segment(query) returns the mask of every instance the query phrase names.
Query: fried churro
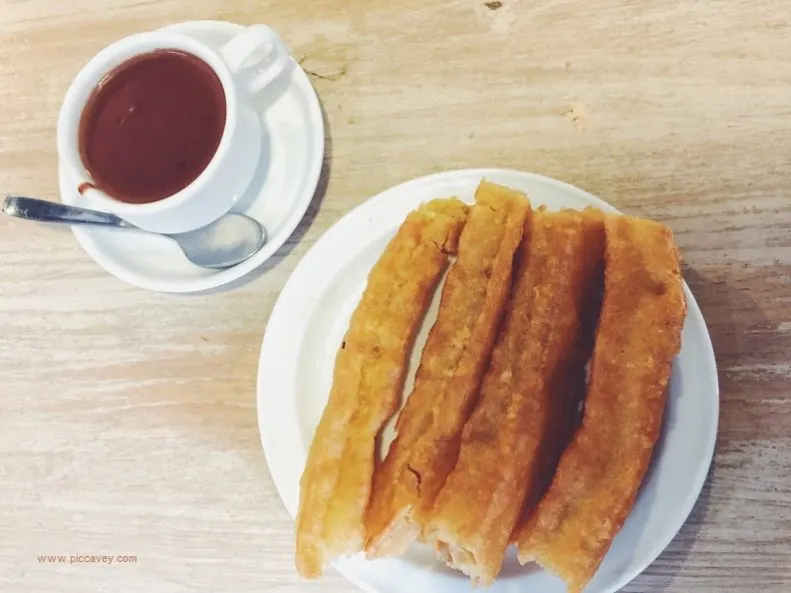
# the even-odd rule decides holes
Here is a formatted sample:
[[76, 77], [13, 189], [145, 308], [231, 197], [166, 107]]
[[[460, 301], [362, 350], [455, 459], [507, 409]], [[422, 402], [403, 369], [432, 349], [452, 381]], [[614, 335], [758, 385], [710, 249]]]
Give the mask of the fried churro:
[[557, 456], [559, 426], [563, 426], [577, 394], [569, 385], [568, 376], [581, 376], [584, 364], [582, 332], [587, 299], [601, 273], [603, 238], [602, 217], [574, 211], [549, 212], [540, 211], [533, 213], [530, 239], [520, 251], [521, 261], [501, 334], [494, 348], [490, 367], [483, 378], [479, 402], [464, 427], [457, 463], [439, 494], [427, 522], [424, 534], [449, 564], [468, 574], [476, 584], [490, 585], [498, 573], [513, 529], [519, 518], [525, 500], [533, 497], [544, 481], [547, 461]]
[[483, 181], [476, 193], [476, 205], [472, 208], [459, 241], [458, 258], [449, 271], [442, 293], [438, 317], [430, 332], [423, 351], [413, 390], [397, 420], [397, 434], [383, 462], [376, 470], [366, 521], [367, 535], [366, 552], [369, 557], [401, 555], [418, 534], [422, 515], [429, 509], [456, 461], [462, 428], [474, 405], [482, 375], [486, 368], [511, 285], [514, 255], [521, 241], [531, 206], [522, 193]]
[[324, 412], [313, 439], [300, 485], [300, 506], [297, 519], [296, 564], [300, 575], [313, 578], [320, 576], [332, 558], [361, 551], [364, 543], [364, 514], [369, 498], [375, 458], [375, 442], [380, 429], [398, 407], [413, 341], [439, 279], [447, 266], [449, 254], [455, 253], [460, 232], [466, 220], [468, 206], [455, 199], [431, 201], [409, 214], [369, 275], [367, 285], [336, 358], [332, 388]]
[[606, 220], [605, 281], [603, 306], [596, 338], [583, 420], [571, 443], [562, 456], [555, 476], [546, 494], [515, 535], [521, 562], [535, 561], [567, 582], [570, 593], [580, 593], [593, 576], [632, 508], [659, 435], [673, 358], [680, 350], [680, 338], [686, 309], [677, 251], [668, 228], [655, 222], [614, 215]]

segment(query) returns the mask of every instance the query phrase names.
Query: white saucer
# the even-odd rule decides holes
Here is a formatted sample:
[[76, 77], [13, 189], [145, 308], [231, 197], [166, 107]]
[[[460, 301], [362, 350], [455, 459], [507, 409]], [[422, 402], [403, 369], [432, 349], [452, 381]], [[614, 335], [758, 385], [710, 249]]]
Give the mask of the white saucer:
[[[146, 289], [174, 293], [198, 292], [216, 288], [237, 280], [261, 265], [281, 247], [296, 228], [309, 206], [319, 181], [324, 155], [324, 124], [319, 101], [306, 73], [293, 61], [290, 67], [258, 100], [264, 135], [261, 163], [250, 187], [233, 210], [244, 213], [261, 222], [267, 231], [269, 240], [262, 250], [246, 261], [232, 268], [219, 271], [203, 269], [192, 264], [185, 258], [176, 244], [169, 239], [143, 233], [83, 227], [72, 227], [77, 239], [88, 254], [107, 271], [126, 282]], [[177, 24], [166, 29], [192, 36], [216, 49], [245, 28], [240, 25], [218, 21], [198, 21]], [[69, 179], [61, 166], [59, 173], [61, 198], [64, 203], [84, 207], [93, 207], [77, 191], [76, 184]]]
[[[472, 203], [475, 189], [482, 177], [527, 192], [534, 207], [546, 204], [550, 209], [595, 207], [612, 213], [616, 209], [584, 191], [552, 179], [516, 171], [482, 169], [449, 172], [414, 180], [390, 189], [362, 204], [327, 231], [302, 259], [279, 296], [267, 326], [260, 356], [258, 382], [258, 423], [268, 464], [279, 493], [292, 517], [297, 513], [300, 478], [312, 437], [328, 398], [336, 354], [370, 271], [408, 212], [431, 198], [453, 195]], [[614, 593], [642, 571], [667, 547], [690, 513], [704, 483], [713, 453], [718, 423], [719, 401], [716, 364], [706, 325], [692, 294], [685, 284], [688, 312], [682, 335], [682, 348], [674, 363], [662, 433], [636, 504], [585, 593]], [[473, 593], [468, 579], [444, 567], [431, 551], [414, 545], [403, 558], [371, 561], [358, 556], [336, 562], [335, 568], [359, 587], [371, 593]], [[566, 593], [564, 583], [532, 565], [521, 567], [510, 552], [490, 593]], [[416, 341], [405, 391], [409, 391], [428, 330], [435, 320], [439, 303], [436, 296]]]

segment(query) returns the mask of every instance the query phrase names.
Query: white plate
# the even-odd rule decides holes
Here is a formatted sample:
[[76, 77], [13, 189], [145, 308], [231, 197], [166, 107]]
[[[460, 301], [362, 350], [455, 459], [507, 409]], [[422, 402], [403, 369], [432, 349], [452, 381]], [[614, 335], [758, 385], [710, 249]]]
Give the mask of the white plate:
[[[258, 419], [264, 449], [273, 479], [290, 514], [296, 516], [300, 478], [310, 442], [328, 396], [335, 356], [352, 313], [364, 289], [367, 275], [407, 213], [428, 199], [453, 195], [470, 202], [482, 177], [527, 192], [534, 206], [582, 208], [591, 205], [612, 213], [616, 209], [588, 193], [555, 180], [516, 171], [485, 169], [448, 172], [418, 179], [385, 191], [352, 211], [321, 237], [297, 267], [276, 303], [263, 341], [258, 378]], [[671, 541], [692, 509], [706, 477], [714, 449], [719, 409], [717, 375], [711, 342], [699, 308], [685, 284], [689, 308], [683, 332], [681, 351], [674, 364], [662, 436], [635, 506], [586, 593], [613, 593], [643, 571]], [[358, 556], [337, 562], [335, 567], [351, 581], [366, 591], [381, 593], [464, 593], [473, 591], [466, 578], [444, 567], [429, 551], [416, 546], [402, 559], [367, 561]], [[534, 566], [520, 567], [511, 551], [491, 592], [566, 593], [564, 584]], [[427, 331], [436, 318], [436, 297], [411, 358], [410, 378], [414, 375]]]
[[[245, 213], [262, 223], [268, 232], [269, 240], [262, 250], [243, 263], [225, 270], [207, 270], [191, 264], [184, 256], [176, 244], [168, 239], [143, 233], [74, 226], [73, 230], [79, 242], [88, 254], [108, 272], [129, 283], [147, 289], [175, 293], [198, 292], [216, 288], [237, 280], [261, 265], [281, 247], [296, 228], [310, 204], [319, 181], [324, 153], [324, 126], [320, 104], [308, 77], [298, 65], [292, 62], [288, 73], [281, 76], [259, 99], [264, 140], [260, 165], [250, 187], [233, 210]], [[183, 22], [166, 29], [191, 36], [216, 49], [244, 29], [241, 25], [218, 21]], [[69, 179], [61, 166], [59, 173], [61, 198], [64, 203], [85, 207], [93, 207], [76, 191], [76, 184]]]

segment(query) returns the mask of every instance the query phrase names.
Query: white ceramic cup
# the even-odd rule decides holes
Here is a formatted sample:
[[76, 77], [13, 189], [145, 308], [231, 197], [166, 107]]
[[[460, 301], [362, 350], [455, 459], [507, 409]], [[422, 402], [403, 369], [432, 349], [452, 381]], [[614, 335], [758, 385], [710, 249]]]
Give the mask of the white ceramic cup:
[[[99, 52], [80, 72], [69, 87], [59, 114], [57, 134], [57, 145], [60, 162], [74, 183], [75, 191], [80, 191], [95, 208], [113, 213], [146, 230], [162, 233], [179, 233], [205, 226], [230, 210], [251, 182], [260, 158], [262, 139], [260, 118], [250, 103], [252, 96], [261, 91], [283, 72], [290, 60], [287, 50], [275, 32], [263, 25], [254, 25], [230, 41], [217, 52], [189, 36], [163, 31], [143, 33], [122, 39]], [[79, 127], [84, 107], [92, 93], [107, 75], [124, 62], [136, 56], [161, 49], [175, 49], [194, 55], [212, 68], [222, 84], [226, 103], [226, 122], [219, 146], [209, 165], [189, 186], [170, 196], [156, 202], [136, 204], [122, 202], [93, 187], [94, 181], [82, 161], [79, 149]]]

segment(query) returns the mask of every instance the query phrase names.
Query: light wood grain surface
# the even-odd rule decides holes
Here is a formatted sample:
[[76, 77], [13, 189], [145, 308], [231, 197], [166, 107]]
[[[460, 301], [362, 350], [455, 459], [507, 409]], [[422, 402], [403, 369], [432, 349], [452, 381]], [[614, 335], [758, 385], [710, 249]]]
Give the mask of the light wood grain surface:
[[[180, 298], [145, 292], [111, 278], [88, 258], [70, 233], [2, 219], [0, 228], [0, 591], [12, 593], [346, 592], [354, 588], [334, 573], [321, 583], [300, 583], [292, 567], [292, 524], [274, 489], [259, 443], [255, 412], [255, 381], [260, 340], [278, 292], [306, 250], [350, 208], [392, 184], [443, 169], [494, 165], [533, 171], [576, 184], [627, 211], [670, 223], [686, 258], [685, 274], [710, 326], [720, 371], [722, 410], [717, 453], [704, 491], [687, 525], [659, 559], [626, 592], [791, 592], [791, 86], [791, 2], [777, 0], [506, 0], [494, 11], [481, 0], [297, 0], [270, 2], [263, 0], [0, 0], [0, 178], [2, 191], [56, 198], [55, 122], [59, 103], [72, 76], [101, 47], [125, 35], [184, 20], [221, 19], [247, 24], [265, 22], [276, 28], [313, 78], [328, 116], [328, 182], [297, 232], [262, 276], [229, 294]], [[38, 554], [136, 555], [137, 563], [107, 566], [39, 563]]]

